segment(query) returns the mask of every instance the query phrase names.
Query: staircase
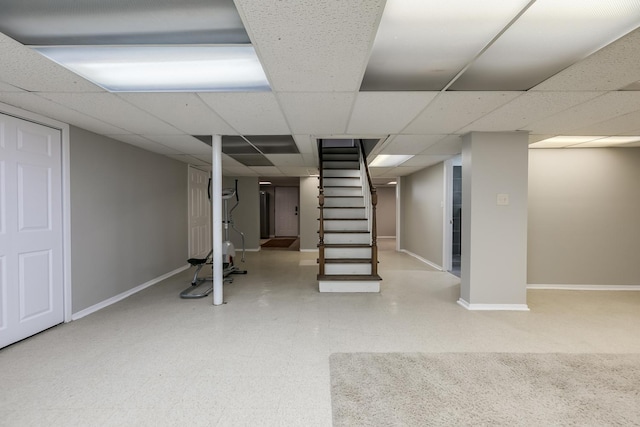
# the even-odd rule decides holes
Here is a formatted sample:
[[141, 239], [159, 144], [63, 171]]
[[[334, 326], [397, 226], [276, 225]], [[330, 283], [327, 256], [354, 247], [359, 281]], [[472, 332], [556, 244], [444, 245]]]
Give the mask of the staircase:
[[364, 159], [364, 148], [361, 142], [348, 147], [325, 147], [320, 140], [319, 145], [320, 171], [319, 202], [319, 270], [318, 279], [320, 292], [379, 292], [381, 279], [377, 273], [377, 250], [375, 224], [375, 207], [377, 199]]

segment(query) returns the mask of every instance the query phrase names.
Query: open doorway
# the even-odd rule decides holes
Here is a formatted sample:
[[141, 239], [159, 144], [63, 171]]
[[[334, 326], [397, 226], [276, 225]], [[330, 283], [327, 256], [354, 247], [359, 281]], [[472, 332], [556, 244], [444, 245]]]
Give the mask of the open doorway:
[[444, 220], [443, 245], [443, 269], [450, 272], [460, 278], [461, 258], [462, 188], [462, 161], [461, 154], [445, 162], [445, 200], [444, 205], [445, 209]]
[[299, 177], [270, 177], [268, 178], [260, 178], [260, 249], [299, 250]]

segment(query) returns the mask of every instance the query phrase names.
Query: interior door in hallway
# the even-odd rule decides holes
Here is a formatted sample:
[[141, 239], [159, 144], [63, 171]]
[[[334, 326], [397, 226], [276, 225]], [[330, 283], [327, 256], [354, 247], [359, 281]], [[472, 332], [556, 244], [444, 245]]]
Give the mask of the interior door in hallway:
[[211, 250], [212, 246], [211, 240], [212, 236], [211, 227], [211, 207], [209, 181], [209, 173], [193, 167], [189, 167], [189, 207], [188, 211], [189, 219], [189, 257], [204, 257]]
[[41, 125], [0, 114], [0, 348], [30, 336], [64, 321], [63, 232], [62, 207], [62, 154], [61, 131]]
[[275, 187], [275, 236], [286, 236], [297, 237], [299, 233], [299, 187]]

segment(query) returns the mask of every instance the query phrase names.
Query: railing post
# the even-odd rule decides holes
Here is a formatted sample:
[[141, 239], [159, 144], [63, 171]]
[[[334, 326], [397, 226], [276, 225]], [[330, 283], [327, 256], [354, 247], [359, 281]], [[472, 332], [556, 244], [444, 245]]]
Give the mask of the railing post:
[[372, 260], [371, 258], [372, 265], [371, 270], [373, 275], [377, 275], [378, 254], [377, 247], [377, 223], [376, 216], [377, 196], [377, 192], [375, 188], [371, 188], [372, 223], [371, 235], [372, 239], [371, 246], [371, 250]]
[[318, 140], [319, 173], [319, 197], [318, 195], [319, 203], [319, 243], [318, 241], [319, 256], [318, 260], [319, 266], [319, 275], [325, 275], [325, 255], [324, 232], [324, 206], [325, 198], [324, 194], [323, 171], [323, 147], [322, 140]]

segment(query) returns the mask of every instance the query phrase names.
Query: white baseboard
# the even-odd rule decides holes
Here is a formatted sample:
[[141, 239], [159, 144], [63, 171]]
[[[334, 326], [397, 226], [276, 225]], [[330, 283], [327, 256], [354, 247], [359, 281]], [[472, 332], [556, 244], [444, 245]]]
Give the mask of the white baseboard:
[[72, 313], [71, 320], [73, 321], [77, 320], [124, 299], [153, 285], [174, 275], [189, 269], [191, 266], [187, 264], [184, 266], [167, 273], [120, 294], [73, 314]]
[[402, 249], [399, 251], [407, 254], [432, 267], [440, 271], [444, 271], [443, 267], [432, 262], [412, 252], [405, 249]]
[[[244, 250], [247, 252], [258, 252], [262, 249], [259, 247], [257, 248], [250, 248]], [[238, 251], [241, 252], [241, 251], [242, 250]]]
[[539, 290], [565, 290], [588, 291], [640, 291], [640, 285], [606, 285], [584, 284], [528, 284], [526, 289]]
[[529, 311], [527, 304], [471, 304], [461, 298], [456, 302], [466, 309], [472, 311]]

